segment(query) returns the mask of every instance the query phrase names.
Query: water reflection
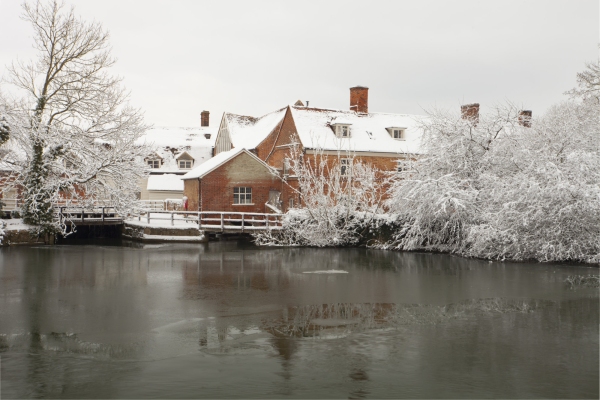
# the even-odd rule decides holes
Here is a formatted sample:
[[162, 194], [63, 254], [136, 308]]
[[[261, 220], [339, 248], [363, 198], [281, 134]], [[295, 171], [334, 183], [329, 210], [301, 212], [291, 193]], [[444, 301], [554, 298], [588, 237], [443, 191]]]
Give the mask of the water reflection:
[[[9, 397], [434, 397], [584, 397], [598, 396], [598, 290], [570, 290], [562, 283], [567, 275], [597, 273], [589, 268], [557, 265], [528, 265], [491, 263], [432, 254], [408, 254], [358, 249], [259, 249], [236, 243], [212, 243], [208, 245], [158, 245], [139, 247], [70, 246], [0, 249], [0, 354], [2, 358], [2, 396]], [[345, 270], [348, 274], [307, 274], [303, 272], [328, 269]], [[227, 369], [227, 385], [215, 372]]]

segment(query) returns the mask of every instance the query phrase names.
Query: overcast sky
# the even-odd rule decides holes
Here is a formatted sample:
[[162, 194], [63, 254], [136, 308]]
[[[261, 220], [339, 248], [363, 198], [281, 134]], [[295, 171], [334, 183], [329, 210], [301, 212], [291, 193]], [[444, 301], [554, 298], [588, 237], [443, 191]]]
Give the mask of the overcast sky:
[[[211, 111], [211, 126], [217, 126], [224, 111], [259, 116], [299, 100], [309, 100], [311, 106], [341, 109], [349, 109], [349, 88], [358, 85], [369, 86], [369, 111], [420, 114], [433, 107], [451, 108], [478, 101], [483, 107], [509, 99], [539, 115], [552, 104], [564, 99], [563, 92], [574, 86], [576, 73], [584, 69], [584, 63], [598, 58], [600, 9], [598, 0], [493, 0], [283, 1], [170, 1], [74, 0], [77, 14], [87, 20], [97, 20], [110, 31], [113, 54], [119, 60], [113, 71], [124, 78], [124, 84], [131, 92], [131, 104], [144, 109], [147, 122], [159, 126], [199, 126], [201, 110]], [[17, 58], [32, 58], [32, 29], [20, 18], [20, 0], [0, 0], [0, 72], [5, 75], [5, 65]]]

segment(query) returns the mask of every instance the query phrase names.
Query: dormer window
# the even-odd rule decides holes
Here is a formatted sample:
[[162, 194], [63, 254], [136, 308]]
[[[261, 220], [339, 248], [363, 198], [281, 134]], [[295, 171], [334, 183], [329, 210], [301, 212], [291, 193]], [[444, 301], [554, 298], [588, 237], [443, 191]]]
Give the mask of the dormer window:
[[194, 164], [194, 160], [192, 156], [188, 153], [185, 151], [176, 157], [177, 163], [179, 169], [190, 169], [192, 168]]
[[152, 169], [156, 169], [160, 168], [161, 164], [160, 160], [147, 160], [147, 165]]
[[179, 160], [179, 168], [182, 169], [191, 169], [192, 167], [192, 160]]
[[406, 128], [394, 127], [390, 128], [387, 128], [388, 131], [393, 139], [398, 140], [405, 140], [406, 138]]
[[336, 137], [341, 138], [349, 138], [351, 135], [351, 129], [350, 124], [335, 124], [334, 127]]

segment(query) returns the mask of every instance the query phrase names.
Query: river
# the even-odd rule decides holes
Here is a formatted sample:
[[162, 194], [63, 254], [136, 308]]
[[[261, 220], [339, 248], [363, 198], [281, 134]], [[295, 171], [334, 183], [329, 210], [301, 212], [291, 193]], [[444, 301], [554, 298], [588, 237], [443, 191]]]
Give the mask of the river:
[[563, 282], [568, 275], [598, 274], [598, 268], [579, 265], [489, 262], [437, 254], [406, 253], [361, 249], [259, 248], [243, 242], [213, 242], [201, 245], [179, 244], [142, 245], [130, 243], [97, 242], [93, 244], [2, 248], [0, 252], [0, 398], [509, 398], [599, 398], [599, 297], [598, 288], [570, 287]]

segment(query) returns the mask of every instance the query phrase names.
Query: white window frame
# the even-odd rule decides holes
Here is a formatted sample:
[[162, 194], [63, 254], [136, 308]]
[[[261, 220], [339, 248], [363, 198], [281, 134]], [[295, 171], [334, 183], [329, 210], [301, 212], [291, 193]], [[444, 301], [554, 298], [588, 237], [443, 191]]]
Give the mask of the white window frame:
[[[182, 160], [178, 160], [178, 163], [179, 169], [191, 169], [193, 166], [193, 160], [183, 159]], [[188, 166], [184, 166], [188, 163], [189, 163], [189, 168]], [[183, 163], [183, 167], [182, 165]]]
[[233, 205], [245, 205], [252, 204], [252, 187], [233, 187]]
[[392, 138], [396, 140], [405, 140], [405, 129], [396, 128], [392, 128], [391, 131]]
[[148, 159], [147, 162], [148, 167], [152, 169], [158, 169], [161, 167], [161, 163], [160, 160], [156, 159]]
[[351, 176], [352, 170], [352, 159], [350, 158], [341, 158], [340, 161], [340, 175], [343, 177]]
[[335, 126], [336, 130], [336, 136], [340, 138], [347, 138], [351, 137], [351, 126], [349, 125], [344, 124], [340, 124]]

